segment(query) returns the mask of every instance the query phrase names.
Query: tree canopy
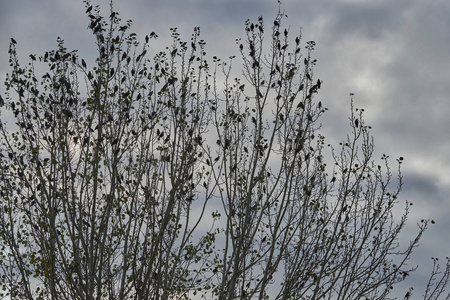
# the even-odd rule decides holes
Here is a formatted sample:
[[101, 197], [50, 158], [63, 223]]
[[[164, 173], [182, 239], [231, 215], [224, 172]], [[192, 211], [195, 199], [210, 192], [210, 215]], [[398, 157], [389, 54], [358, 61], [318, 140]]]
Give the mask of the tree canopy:
[[[89, 1], [85, 1], [88, 26], [95, 39], [96, 60], [92, 63], [66, 48], [63, 39], [58, 38], [57, 48], [40, 55], [30, 55], [28, 64], [19, 63], [16, 40], [12, 39], [9, 50], [11, 72], [7, 75], [5, 99], [1, 98], [0, 149], [0, 292], [4, 297], [27, 299], [232, 299], [389, 299], [391, 290], [414, 270], [407, 262], [430, 221], [423, 219], [410, 243], [399, 243], [398, 237], [407, 222], [409, 203], [405, 203], [403, 215], [396, 216], [392, 210], [405, 202], [398, 199], [403, 184], [401, 170], [402, 156], [392, 162], [386, 154], [378, 161], [374, 159], [374, 142], [363, 116], [364, 110], [356, 108], [351, 98], [348, 135], [339, 145], [333, 146], [325, 142], [320, 121], [327, 109], [316, 97], [323, 83], [315, 77], [314, 41], [303, 42], [301, 35], [282, 25], [285, 15], [281, 10], [267, 27], [262, 17], [245, 23], [245, 38], [235, 40], [241, 57], [224, 60], [206, 55], [206, 42], [200, 39], [200, 28], [195, 28], [189, 41], [183, 41], [175, 27], [171, 29], [173, 42], [162, 52], [150, 55], [157, 36], [153, 31], [141, 41], [131, 30], [132, 21], [123, 22], [112, 6], [107, 16]], [[448, 262], [442, 274], [436, 261], [423, 299], [436, 299], [443, 295], [450, 272]], [[411, 297], [411, 288], [404, 297]]]

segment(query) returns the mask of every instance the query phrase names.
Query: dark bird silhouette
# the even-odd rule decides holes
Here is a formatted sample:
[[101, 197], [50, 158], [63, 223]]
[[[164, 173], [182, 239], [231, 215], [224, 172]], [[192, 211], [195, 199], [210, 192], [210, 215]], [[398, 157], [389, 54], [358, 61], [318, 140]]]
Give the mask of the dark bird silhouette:
[[410, 275], [408, 272], [404, 271], [400, 273], [403, 277], [403, 281], [407, 276], [411, 276]]
[[311, 76], [307, 71], [306, 76], [309, 81], [311, 81], [312, 80]]
[[11, 42], [14, 44], [17, 44], [16, 40], [13, 38], [11, 38]]

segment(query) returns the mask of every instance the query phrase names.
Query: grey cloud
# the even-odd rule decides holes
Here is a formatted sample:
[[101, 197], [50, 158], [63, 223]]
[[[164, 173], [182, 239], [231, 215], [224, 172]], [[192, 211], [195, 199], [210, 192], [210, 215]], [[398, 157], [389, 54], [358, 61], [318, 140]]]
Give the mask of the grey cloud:
[[350, 3], [336, 7], [332, 16], [331, 29], [331, 36], [354, 35], [359, 35], [371, 39], [379, 39], [390, 32], [401, 23], [401, 14], [404, 7], [402, 2], [390, 2], [388, 6], [384, 1], [369, 1], [371, 2]]
[[410, 172], [404, 178], [405, 183], [404, 190], [404, 194], [407, 196], [412, 196], [416, 198], [426, 197], [430, 199], [436, 199], [439, 201], [443, 201], [438, 185], [438, 180], [429, 176], [422, 174], [414, 173]]

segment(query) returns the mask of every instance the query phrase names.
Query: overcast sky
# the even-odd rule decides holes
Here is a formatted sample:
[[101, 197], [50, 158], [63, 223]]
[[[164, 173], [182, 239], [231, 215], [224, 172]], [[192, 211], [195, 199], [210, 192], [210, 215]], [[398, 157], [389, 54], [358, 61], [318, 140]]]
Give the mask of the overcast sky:
[[[431, 218], [437, 221], [426, 234], [411, 264], [420, 263], [422, 272], [430, 272], [431, 256], [450, 257], [450, 198], [450, 0], [325, 0], [284, 0], [282, 8], [289, 17], [283, 22], [295, 31], [302, 30], [304, 43], [313, 39], [317, 44], [315, 54], [318, 64], [314, 74], [324, 82], [318, 97], [329, 110], [322, 120], [328, 140], [336, 142], [345, 137], [350, 103], [349, 93], [355, 93], [355, 106], [366, 109], [366, 123], [372, 126], [378, 155], [385, 153], [394, 159], [401, 156], [405, 158], [403, 172], [405, 184], [400, 202], [413, 201], [410, 223], [414, 224], [422, 218]], [[244, 36], [244, 23], [246, 19], [256, 20], [262, 14], [269, 28], [278, 9], [277, 0], [115, 0], [116, 8], [123, 20], [134, 19], [133, 31], [142, 39], [153, 30], [159, 35], [158, 42], [169, 41], [170, 27], [177, 27], [187, 41], [194, 26], [200, 26], [210, 54], [225, 58], [236, 53], [235, 39]], [[0, 0], [0, 72], [2, 84], [8, 69], [8, 47], [11, 36], [17, 40], [23, 63], [31, 53], [41, 55], [44, 51], [56, 48], [56, 37], [61, 36], [69, 50], [78, 49], [81, 57], [94, 54], [93, 39], [87, 29], [88, 19], [84, 14], [85, 8], [81, 0]], [[97, 0], [106, 10], [110, 1]], [[5, 91], [3, 83], [0, 88], [1, 93]], [[409, 280], [419, 279], [419, 274]]]

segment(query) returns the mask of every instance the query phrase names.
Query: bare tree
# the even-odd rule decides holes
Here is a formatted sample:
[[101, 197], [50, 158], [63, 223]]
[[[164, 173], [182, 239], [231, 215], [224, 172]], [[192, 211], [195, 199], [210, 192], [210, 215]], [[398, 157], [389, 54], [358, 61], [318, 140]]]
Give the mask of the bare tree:
[[[400, 167], [403, 158], [397, 159], [398, 171], [393, 174], [384, 155], [380, 166], [373, 160], [374, 144], [361, 110], [351, 106], [350, 133], [337, 149], [327, 145], [321, 131], [320, 118], [326, 109], [314, 98], [323, 81], [314, 79], [314, 41], [307, 42], [304, 55], [300, 35], [290, 38], [291, 31], [280, 26], [284, 15], [280, 10], [267, 35], [261, 16], [256, 23], [245, 22], [246, 38], [237, 42], [242, 59], [242, 79], [236, 78], [231, 65], [237, 60], [232, 56], [226, 63], [215, 57], [210, 65], [206, 59], [205, 42], [199, 38], [200, 29], [196, 27], [189, 43], [183, 41], [172, 28], [173, 44], [149, 60], [147, 54], [150, 42], [158, 36], [153, 32], [139, 44], [135, 33], [128, 33], [132, 21], [123, 23], [111, 4], [110, 15], [103, 18], [98, 7], [85, 0], [91, 30], [96, 40], [97, 57], [93, 63], [80, 58], [75, 51], [67, 51], [62, 39], [58, 39], [58, 48], [39, 57], [30, 54], [30, 63], [22, 67], [16, 52], [16, 41], [12, 40], [9, 51], [11, 71], [6, 80], [6, 101], [1, 101], [3, 117], [15, 119], [15, 126], [7, 128], [2, 118], [0, 164], [0, 267], [3, 296], [26, 299], [173, 299], [202, 297], [215, 299], [387, 299], [392, 288], [414, 270], [406, 263], [428, 224], [426, 220], [419, 224], [417, 236], [407, 245], [400, 245], [398, 237], [407, 220], [409, 204], [399, 219], [392, 213], [402, 187]], [[442, 294], [448, 279], [448, 265], [441, 280], [435, 281], [439, 270], [436, 264], [424, 299], [435, 299]], [[36, 64], [48, 66], [48, 72], [38, 76]], [[269, 45], [263, 40], [269, 35]]]

